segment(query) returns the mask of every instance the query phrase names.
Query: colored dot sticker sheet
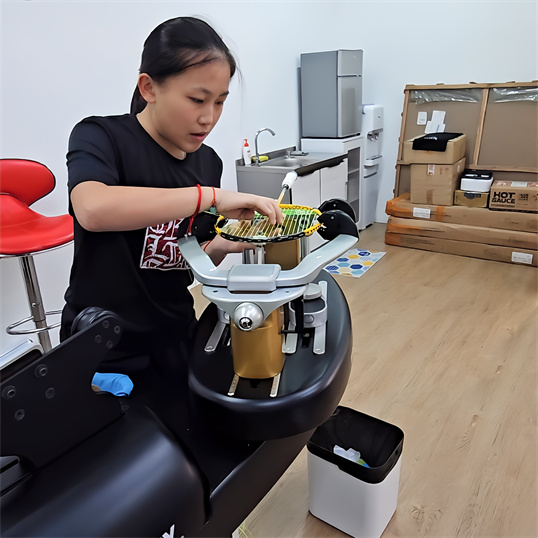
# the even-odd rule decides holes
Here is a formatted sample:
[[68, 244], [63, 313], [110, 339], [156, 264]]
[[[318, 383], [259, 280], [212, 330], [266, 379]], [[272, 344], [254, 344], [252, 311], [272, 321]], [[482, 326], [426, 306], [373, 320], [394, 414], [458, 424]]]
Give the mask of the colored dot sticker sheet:
[[354, 249], [347, 252], [326, 266], [325, 270], [332, 274], [342, 275], [356, 277], [360, 277], [387, 253], [358, 249]]

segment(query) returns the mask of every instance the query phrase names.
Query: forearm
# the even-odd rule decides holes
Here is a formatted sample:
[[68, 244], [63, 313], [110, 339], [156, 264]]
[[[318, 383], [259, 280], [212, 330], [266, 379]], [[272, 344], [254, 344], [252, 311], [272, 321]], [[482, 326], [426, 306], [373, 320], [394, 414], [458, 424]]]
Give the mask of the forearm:
[[216, 266], [220, 264], [228, 254], [241, 254], [246, 250], [255, 248], [254, 245], [246, 243], [226, 240], [219, 235], [216, 235], [213, 240], [203, 245], [203, 249], [208, 255]]
[[223, 261], [226, 256], [228, 252], [226, 252], [221, 248], [219, 248], [218, 244], [214, 239], [202, 245], [202, 248], [211, 259], [214, 265], [217, 266]]
[[[188, 217], [195, 213], [199, 196], [199, 191], [197, 187], [174, 188], [170, 189], [161, 188], [119, 186], [109, 186], [99, 182], [89, 181], [78, 185], [71, 191], [71, 199], [76, 217], [80, 224], [89, 231], [123, 231], [139, 229], [171, 221], [176, 219]], [[213, 200], [213, 189], [209, 187], [201, 187], [200, 212], [209, 209]]]

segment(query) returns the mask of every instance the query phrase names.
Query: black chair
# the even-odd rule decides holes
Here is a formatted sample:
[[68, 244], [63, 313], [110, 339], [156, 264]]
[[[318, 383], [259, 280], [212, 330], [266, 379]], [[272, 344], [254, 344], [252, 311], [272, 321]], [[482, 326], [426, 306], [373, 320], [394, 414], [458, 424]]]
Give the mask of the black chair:
[[121, 330], [118, 320], [107, 315], [44, 355], [33, 352], [0, 371], [2, 472], [1, 477], [1, 535], [32, 537], [160, 536], [169, 529], [179, 513], [185, 514], [185, 530], [198, 529], [205, 520], [203, 483], [195, 464], [190, 460], [176, 440], [151, 411], [142, 407], [137, 409], [122, 405], [122, 401], [108, 393], [95, 393], [91, 387], [91, 380], [98, 364], [119, 339]]

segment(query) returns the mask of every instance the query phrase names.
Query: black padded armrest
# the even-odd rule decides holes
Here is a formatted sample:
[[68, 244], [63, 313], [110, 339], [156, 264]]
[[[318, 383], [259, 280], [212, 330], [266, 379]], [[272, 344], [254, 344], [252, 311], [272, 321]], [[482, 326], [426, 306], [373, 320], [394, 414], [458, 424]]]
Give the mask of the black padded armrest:
[[36, 472], [1, 498], [1, 535], [24, 537], [139, 537], [160, 536], [176, 522], [182, 525], [181, 533], [187, 533], [202, 526], [205, 520], [204, 507], [204, 490], [199, 473], [172, 436], [152, 413], [146, 409], [129, 409], [122, 417], [67, 453]]

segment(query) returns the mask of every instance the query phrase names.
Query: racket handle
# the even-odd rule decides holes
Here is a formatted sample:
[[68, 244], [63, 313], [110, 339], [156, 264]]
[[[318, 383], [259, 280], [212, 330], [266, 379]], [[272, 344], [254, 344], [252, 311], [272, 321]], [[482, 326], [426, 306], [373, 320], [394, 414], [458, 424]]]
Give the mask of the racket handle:
[[287, 173], [282, 183], [282, 188], [286, 187], [289, 189], [292, 187], [298, 176], [296, 172], [292, 171]]
[[287, 173], [282, 183], [282, 190], [278, 199], [278, 203], [280, 204], [284, 195], [287, 190], [291, 189], [298, 176], [296, 172], [292, 171]]

